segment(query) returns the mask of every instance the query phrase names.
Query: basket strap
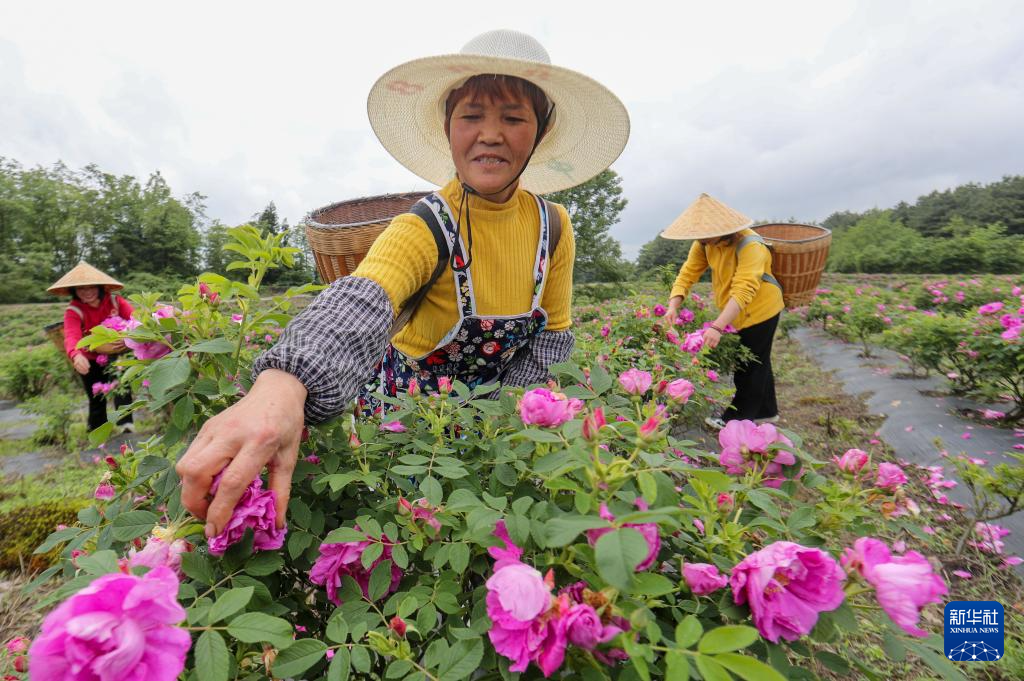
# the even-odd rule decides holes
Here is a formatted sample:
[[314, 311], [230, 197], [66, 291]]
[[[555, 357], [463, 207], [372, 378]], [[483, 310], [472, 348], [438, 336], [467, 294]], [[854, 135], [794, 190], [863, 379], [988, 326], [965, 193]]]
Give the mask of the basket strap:
[[391, 326], [388, 337], [389, 341], [407, 324], [434, 284], [440, 277], [448, 264], [448, 245], [440, 224], [434, 212], [421, 200], [412, 205], [409, 211], [422, 219], [430, 230], [434, 238], [438, 253], [438, 262], [429, 280], [405, 301], [400, 312], [395, 319]]
[[549, 255], [549, 259], [552, 259], [561, 237], [562, 227], [561, 215], [555, 204], [543, 198], [548, 213], [550, 240]]
[[[735, 250], [737, 263], [740, 250], [750, 243], [755, 242], [760, 243], [770, 249], [770, 248], [761, 235], [755, 233], [744, 237], [738, 243]], [[761, 277], [762, 281], [772, 284], [782, 290], [780, 282], [772, 275], [764, 272]]]

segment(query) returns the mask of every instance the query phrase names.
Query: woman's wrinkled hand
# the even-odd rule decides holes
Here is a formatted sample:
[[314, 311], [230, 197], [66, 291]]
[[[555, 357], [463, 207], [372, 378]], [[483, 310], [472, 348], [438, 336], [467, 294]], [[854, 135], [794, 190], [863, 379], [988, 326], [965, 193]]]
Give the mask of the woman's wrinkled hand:
[[83, 354], [76, 354], [72, 359], [73, 366], [77, 373], [84, 375], [88, 373], [90, 366], [89, 360]]
[[667, 310], [665, 316], [668, 320], [670, 325], [675, 326], [678, 322], [679, 312], [682, 302], [682, 296], [674, 296], [667, 302]]
[[[181, 503], [194, 515], [207, 520], [205, 531], [207, 537], [217, 536], [224, 529], [237, 503], [246, 489], [266, 465], [269, 471], [267, 488], [276, 493], [277, 527], [283, 527], [304, 419], [306, 389], [296, 377], [280, 370], [268, 370], [261, 373], [249, 392], [238, 402], [205, 423], [185, 454], [176, 465], [176, 470], [182, 481]], [[211, 498], [209, 493], [214, 477], [223, 471], [216, 495]]]

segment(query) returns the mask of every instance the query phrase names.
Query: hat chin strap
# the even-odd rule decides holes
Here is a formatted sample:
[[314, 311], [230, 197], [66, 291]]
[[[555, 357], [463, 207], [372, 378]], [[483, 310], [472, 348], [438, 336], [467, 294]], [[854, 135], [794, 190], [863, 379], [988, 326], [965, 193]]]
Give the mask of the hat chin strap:
[[530, 153], [521, 168], [509, 182], [499, 190], [487, 193], [482, 193], [464, 181], [459, 180], [463, 191], [459, 206], [458, 216], [456, 220], [456, 233], [453, 241], [458, 242], [460, 234], [463, 210], [465, 205], [467, 240], [467, 255], [466, 260], [462, 266], [457, 266], [454, 252], [450, 256], [449, 264], [454, 271], [465, 271], [470, 267], [472, 260], [472, 251], [473, 239], [471, 225], [470, 207], [466, 202], [467, 195], [472, 194], [486, 198], [486, 197], [499, 195], [515, 184], [519, 179], [528, 166], [551, 120], [555, 105], [553, 101], [544, 119], [542, 125], [538, 125], [538, 131]]

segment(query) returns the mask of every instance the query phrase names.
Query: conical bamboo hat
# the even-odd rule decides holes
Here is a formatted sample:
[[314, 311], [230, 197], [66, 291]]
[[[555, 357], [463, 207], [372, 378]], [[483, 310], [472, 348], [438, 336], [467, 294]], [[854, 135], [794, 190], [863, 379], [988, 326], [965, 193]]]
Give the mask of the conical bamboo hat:
[[70, 295], [70, 288], [82, 286], [103, 286], [108, 292], [124, 288], [124, 285], [96, 268], [81, 260], [76, 266], [46, 290], [51, 293], [58, 296]]
[[753, 222], [749, 217], [729, 207], [706, 193], [702, 194], [660, 234], [663, 238], [681, 240], [711, 238], [731, 234], [751, 226]]

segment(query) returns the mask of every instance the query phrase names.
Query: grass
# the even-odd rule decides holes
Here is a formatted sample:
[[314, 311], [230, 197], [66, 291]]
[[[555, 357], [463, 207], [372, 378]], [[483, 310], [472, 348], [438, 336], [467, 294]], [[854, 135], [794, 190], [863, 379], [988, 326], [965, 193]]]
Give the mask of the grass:
[[5, 513], [18, 506], [52, 500], [86, 498], [90, 498], [105, 469], [95, 464], [82, 462], [72, 455], [68, 455], [61, 464], [47, 466], [42, 472], [21, 476], [7, 476], [0, 487], [0, 513]]
[[0, 306], [0, 317], [3, 321], [0, 325], [0, 346], [6, 349], [38, 345], [48, 341], [43, 331], [43, 327], [50, 323], [62, 321], [66, 302], [52, 303], [5, 305]]

